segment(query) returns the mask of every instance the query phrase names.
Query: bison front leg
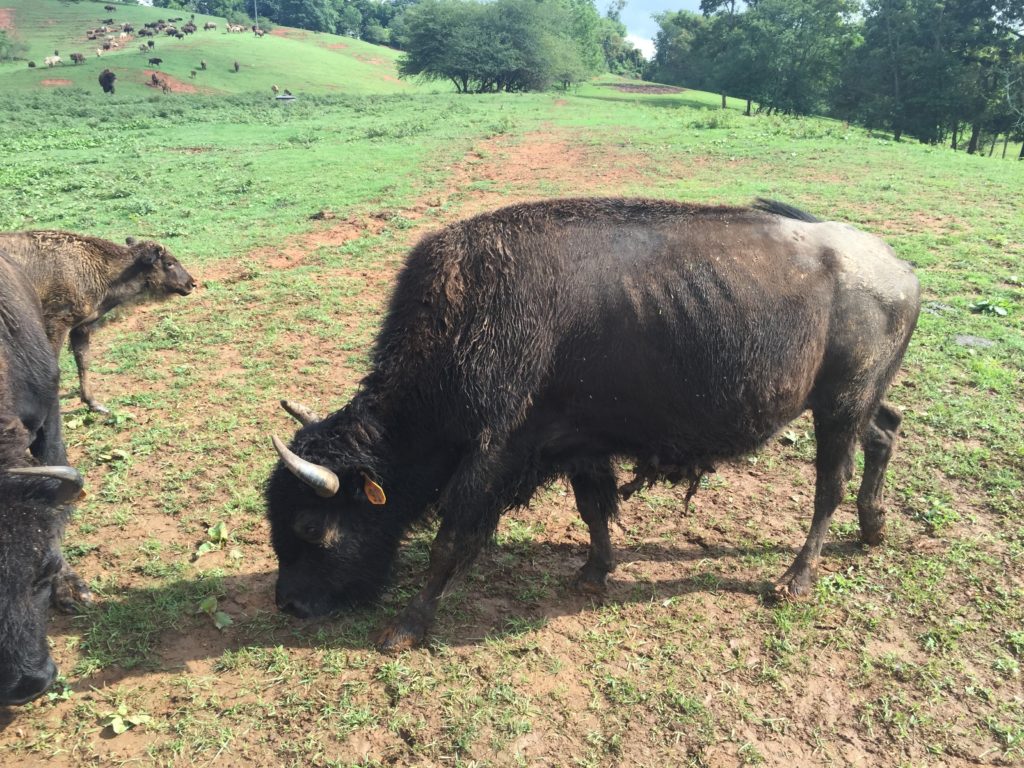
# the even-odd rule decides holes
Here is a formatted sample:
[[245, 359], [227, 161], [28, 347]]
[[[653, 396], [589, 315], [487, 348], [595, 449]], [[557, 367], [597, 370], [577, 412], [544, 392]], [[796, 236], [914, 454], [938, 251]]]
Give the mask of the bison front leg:
[[846, 485], [852, 475], [854, 437], [850, 430], [843, 425], [827, 424], [815, 418], [815, 430], [817, 443], [815, 500], [813, 518], [808, 538], [793, 563], [780, 579], [775, 588], [776, 595], [784, 599], [799, 598], [808, 595], [813, 585], [815, 568], [834, 511], [843, 498]]
[[83, 402], [92, 410], [96, 412], [107, 414], [109, 410], [101, 404], [96, 402], [92, 396], [88, 381], [88, 365], [90, 353], [90, 347], [91, 325], [84, 325], [70, 329], [70, 346], [76, 363], [80, 385], [80, 395]]
[[433, 622], [439, 602], [455, 578], [468, 569], [492, 531], [473, 531], [449, 519], [443, 522], [431, 546], [429, 567], [426, 585], [398, 615], [379, 633], [376, 643], [379, 649], [386, 652], [397, 652], [415, 647], [421, 643]]
[[51, 590], [51, 603], [55, 610], [67, 614], [76, 613], [93, 602], [92, 593], [82, 578], [73, 571], [65, 560], [60, 571], [53, 580]]
[[578, 573], [573, 585], [582, 593], [603, 595], [606, 588], [607, 576], [616, 568], [609, 535], [608, 522], [616, 513], [618, 501], [615, 477], [609, 463], [599, 471], [572, 475], [570, 479], [575, 496], [578, 510], [590, 532], [590, 547], [587, 560]]

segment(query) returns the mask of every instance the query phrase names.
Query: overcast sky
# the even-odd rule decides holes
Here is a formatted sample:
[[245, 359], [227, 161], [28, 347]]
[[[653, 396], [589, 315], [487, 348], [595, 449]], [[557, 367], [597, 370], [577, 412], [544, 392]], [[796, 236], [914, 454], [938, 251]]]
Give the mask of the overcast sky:
[[[668, 11], [688, 10], [699, 11], [699, 0], [628, 0], [621, 14], [621, 20], [626, 25], [629, 35], [629, 39], [648, 57], [652, 56], [654, 50], [652, 40], [657, 33], [658, 27], [657, 23], [651, 18], [653, 14]], [[608, 4], [607, 0], [597, 0], [597, 8], [603, 15], [606, 11]]]

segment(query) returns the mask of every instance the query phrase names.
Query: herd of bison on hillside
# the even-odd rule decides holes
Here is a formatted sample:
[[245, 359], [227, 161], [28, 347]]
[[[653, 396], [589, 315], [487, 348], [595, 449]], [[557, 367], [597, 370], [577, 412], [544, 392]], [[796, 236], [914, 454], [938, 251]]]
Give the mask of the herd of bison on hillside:
[[[817, 450], [813, 516], [807, 540], [773, 590], [780, 600], [807, 596], [832, 514], [844, 496], [858, 442], [865, 454], [857, 501], [861, 538], [868, 545], [880, 543], [885, 525], [881, 490], [902, 417], [884, 398], [906, 351], [919, 311], [919, 285], [911, 269], [880, 239], [844, 224], [825, 222], [783, 203], [761, 199], [748, 207], [707, 206], [645, 199], [580, 198], [515, 205], [453, 224], [424, 238], [406, 258], [372, 351], [370, 371], [349, 403], [325, 418], [288, 399], [280, 405], [301, 424], [290, 444], [271, 436], [279, 460], [265, 486], [270, 539], [279, 565], [275, 598], [278, 609], [301, 618], [331, 615], [375, 600], [388, 583], [400, 542], [411, 527], [432, 516], [439, 521], [422, 590], [380, 630], [375, 643], [383, 651], [407, 650], [424, 640], [443, 594], [490, 540], [504, 511], [529, 503], [536, 490], [560, 476], [568, 479], [590, 536], [589, 552], [573, 583], [584, 594], [604, 595], [615, 561], [608, 528], [621, 500], [659, 480], [688, 485], [682, 509], [717, 463], [754, 451], [805, 410], [812, 410]], [[44, 693], [58, 674], [45, 637], [49, 607], [71, 612], [92, 600], [88, 587], [64, 561], [60, 546], [72, 505], [82, 496], [84, 480], [68, 462], [61, 431], [58, 355], [67, 342], [75, 358], [83, 404], [105, 414], [87, 379], [91, 332], [116, 307], [192, 293], [196, 282], [165, 246], [128, 238], [124, 244], [62, 231], [0, 232], [0, 705], [21, 705]], [[162, 21], [147, 25], [138, 35], [188, 34], [197, 28], [191, 21], [180, 29]], [[621, 485], [613, 467], [620, 458], [634, 461], [634, 477]], [[104, 90], [113, 93], [115, 76], [107, 69], [99, 77]], [[107, 25], [88, 35], [111, 35]]]
[[[116, 23], [113, 18], [103, 19], [99, 27], [87, 29], [84, 34], [87, 41], [99, 44], [95, 51], [96, 58], [102, 57], [104, 53], [116, 50], [136, 37], [148, 39], [138, 47], [142, 53], [152, 52], [155, 47], [154, 38], [162, 34], [180, 40], [199, 31], [193, 13], [189, 20], [179, 27], [184, 17], [174, 17], [145, 23], [138, 31], [132, 23]], [[117, 74], [107, 67], [99, 74], [98, 81], [104, 93], [114, 95]], [[168, 79], [153, 71], [149, 85], [160, 88], [166, 93], [170, 91]], [[59, 50], [54, 50], [54, 55], [44, 57], [45, 67], [50, 68], [63, 64]], [[248, 29], [243, 25], [228, 22], [225, 26], [226, 33], [244, 33]], [[86, 61], [86, 56], [79, 52], [70, 53], [70, 58], [76, 66]], [[266, 32], [257, 25], [251, 25], [250, 29], [255, 37], [263, 37]], [[206, 22], [203, 26], [203, 31], [217, 31], [216, 22]], [[159, 57], [150, 57], [147, 62], [152, 66], [160, 66], [164, 61]], [[239, 72], [242, 66], [236, 60], [231, 67], [235, 73]], [[207, 70], [207, 62], [202, 60], [198, 69]], [[36, 68], [36, 61], [28, 61], [28, 68]], [[197, 70], [193, 69], [190, 74], [191, 80], [196, 78]], [[104, 6], [107, 11], [114, 11], [114, 6]]]

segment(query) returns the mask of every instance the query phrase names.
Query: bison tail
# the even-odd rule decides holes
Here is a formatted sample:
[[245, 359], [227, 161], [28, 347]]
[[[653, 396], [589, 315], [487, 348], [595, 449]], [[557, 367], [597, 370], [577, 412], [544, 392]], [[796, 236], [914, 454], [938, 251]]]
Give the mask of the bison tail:
[[782, 202], [758, 197], [751, 207], [756, 210], [758, 210], [792, 219], [813, 223], [820, 223], [822, 220], [800, 209]]

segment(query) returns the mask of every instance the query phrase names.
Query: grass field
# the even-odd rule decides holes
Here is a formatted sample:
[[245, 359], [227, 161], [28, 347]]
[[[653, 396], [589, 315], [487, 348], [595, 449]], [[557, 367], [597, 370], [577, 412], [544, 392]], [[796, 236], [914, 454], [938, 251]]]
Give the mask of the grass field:
[[[193, 296], [121, 312], [94, 336], [94, 390], [113, 416], [91, 415], [79, 405], [71, 356], [63, 360], [65, 438], [89, 491], [66, 535], [65, 551], [98, 596], [95, 607], [78, 617], [54, 616], [49, 637], [63, 677], [48, 697], [0, 715], [0, 765], [53, 765], [874, 766], [1020, 765], [1024, 758], [1024, 221], [1018, 208], [1024, 165], [891, 140], [834, 121], [740, 115], [707, 93], [630, 93], [609, 79], [557, 94], [461, 97], [391, 82], [393, 53], [369, 47], [363, 62], [297, 32], [258, 40], [215, 33], [166, 44], [176, 58], [233, 61], [243, 46], [276, 46], [272, 78], [315, 60], [354, 66], [337, 92], [325, 76], [289, 105], [275, 103], [255, 71], [210, 73], [210, 93], [156, 94], [142, 84], [106, 99], [95, 84], [96, 62], [59, 71], [83, 87], [43, 88], [45, 73], [6, 65], [0, 71], [0, 230], [60, 227], [119, 240], [128, 234], [163, 240], [202, 283]], [[621, 194], [740, 204], [757, 195], [775, 197], [881, 235], [916, 268], [926, 293], [920, 323], [891, 397], [906, 416], [888, 481], [889, 537], [879, 549], [859, 546], [852, 486], [832, 528], [812, 600], [772, 607], [765, 597], [806, 535], [813, 492], [813, 434], [809, 419], [798, 421], [758, 454], [719, 468], [682, 514], [682, 489], [658, 487], [626, 502], [612, 540], [621, 563], [605, 601], [575, 595], [568, 583], [585, 556], [587, 537], [566, 487], [557, 483], [502, 521], [495, 544], [445, 603], [428, 647], [389, 658], [372, 649], [371, 635], [419, 586], [431, 531], [411, 537], [383, 604], [329, 621], [299, 622], [274, 611], [274, 567], [260, 493], [274, 459], [268, 435], [294, 429], [276, 400], [291, 396], [325, 412], [344, 404], [366, 369], [366, 356], [403, 254], [423, 233], [460, 217], [517, 200], [580, 194]], [[9, 1], [35, 56], [47, 51], [73, 13], [75, 30], [103, 4]]]

